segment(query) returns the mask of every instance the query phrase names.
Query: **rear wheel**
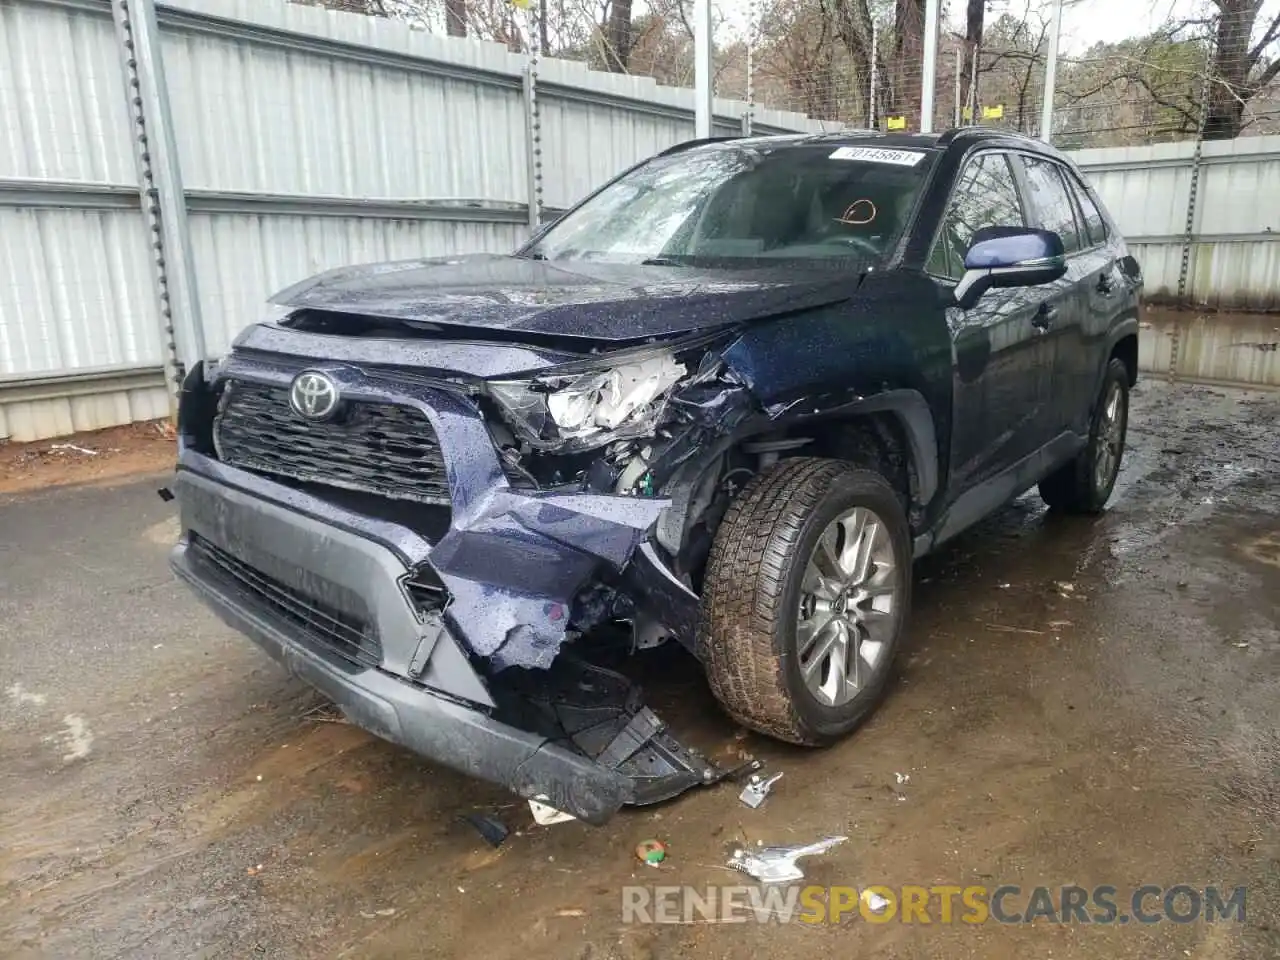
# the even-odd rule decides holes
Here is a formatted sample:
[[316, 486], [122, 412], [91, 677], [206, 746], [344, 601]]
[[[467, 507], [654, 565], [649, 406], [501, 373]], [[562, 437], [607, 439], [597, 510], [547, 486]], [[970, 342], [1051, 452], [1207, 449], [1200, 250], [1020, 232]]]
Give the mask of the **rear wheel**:
[[711, 688], [725, 709], [742, 725], [793, 742], [813, 745], [828, 742], [852, 730], [866, 717], [882, 693], [906, 623], [911, 587], [910, 530], [897, 492], [878, 474], [836, 461], [805, 458], [784, 461], [755, 479], [730, 507], [716, 535], [707, 570], [700, 637]]
[[1129, 374], [1124, 362], [1113, 358], [1109, 363], [1091, 422], [1088, 444], [1077, 457], [1041, 482], [1039, 488], [1041, 496], [1052, 509], [1073, 513], [1098, 513], [1103, 510], [1113, 490], [1125, 447], [1129, 398]]

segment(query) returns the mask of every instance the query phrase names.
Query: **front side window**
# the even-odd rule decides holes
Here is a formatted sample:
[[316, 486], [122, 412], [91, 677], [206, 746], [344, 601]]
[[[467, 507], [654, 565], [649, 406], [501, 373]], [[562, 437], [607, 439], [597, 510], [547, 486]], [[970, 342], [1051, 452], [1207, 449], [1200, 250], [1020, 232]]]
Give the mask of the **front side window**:
[[776, 265], [784, 261], [837, 265], [848, 260], [879, 261], [891, 253], [907, 227], [933, 155], [925, 151], [792, 144], [768, 149], [718, 143], [655, 159], [612, 184], [561, 219], [525, 255], [561, 261], [599, 261], [640, 264], [703, 265], [728, 268]]
[[1025, 155], [1022, 159], [1024, 165], [1031, 202], [1038, 216], [1038, 227], [1058, 233], [1062, 240], [1066, 254], [1071, 254], [1082, 249], [1081, 236], [1072, 202], [1060, 166], [1050, 161]]
[[989, 152], [980, 154], [968, 161], [955, 185], [945, 217], [927, 266], [928, 272], [936, 276], [957, 280], [964, 274], [964, 259], [975, 233], [981, 229], [994, 226], [1020, 227], [1027, 226], [1017, 187], [1006, 154]]

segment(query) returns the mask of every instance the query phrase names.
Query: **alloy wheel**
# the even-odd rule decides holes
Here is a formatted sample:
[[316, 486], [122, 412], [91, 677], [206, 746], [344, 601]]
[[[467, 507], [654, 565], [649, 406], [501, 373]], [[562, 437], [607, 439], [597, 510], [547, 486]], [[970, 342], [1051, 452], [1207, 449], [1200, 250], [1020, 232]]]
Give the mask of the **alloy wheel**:
[[870, 685], [873, 674], [887, 667], [897, 611], [897, 561], [885, 522], [869, 508], [855, 507], [833, 520], [822, 533], [805, 568], [797, 619], [796, 632], [800, 671], [806, 687], [818, 702], [830, 706], [841, 706]]

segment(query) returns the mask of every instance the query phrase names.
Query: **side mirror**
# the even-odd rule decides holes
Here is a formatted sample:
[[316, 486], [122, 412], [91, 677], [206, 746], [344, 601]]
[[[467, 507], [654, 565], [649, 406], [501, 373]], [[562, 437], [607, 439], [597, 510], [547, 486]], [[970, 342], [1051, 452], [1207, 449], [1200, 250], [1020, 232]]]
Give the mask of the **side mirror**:
[[1018, 227], [988, 227], [975, 232], [964, 261], [965, 271], [954, 292], [956, 305], [966, 309], [976, 304], [986, 291], [993, 288], [1035, 286], [1053, 282], [1065, 275], [1067, 267], [1064, 247], [1060, 235], [1051, 231]]

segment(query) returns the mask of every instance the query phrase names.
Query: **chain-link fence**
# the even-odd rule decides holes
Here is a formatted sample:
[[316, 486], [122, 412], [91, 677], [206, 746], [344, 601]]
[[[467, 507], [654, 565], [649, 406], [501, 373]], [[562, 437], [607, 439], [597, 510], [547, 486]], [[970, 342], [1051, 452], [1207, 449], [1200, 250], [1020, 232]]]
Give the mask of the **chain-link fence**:
[[[1060, 0], [943, 0], [932, 70], [926, 70], [926, 0], [712, 0], [714, 35], [713, 83], [717, 95], [803, 113], [835, 124], [893, 130], [919, 130], [923, 81], [933, 75], [933, 129], [975, 123], [1040, 135], [1055, 14], [1062, 16], [1052, 119], [1054, 143], [1065, 148], [1142, 144], [1195, 138], [1201, 129], [1208, 140], [1280, 132], [1280, 0]], [[649, 76], [669, 85], [691, 86], [694, 79], [694, 0], [322, 0], [330, 6], [407, 20], [429, 30], [505, 42], [514, 52], [537, 47], [544, 56], [585, 61], [600, 69]]]

